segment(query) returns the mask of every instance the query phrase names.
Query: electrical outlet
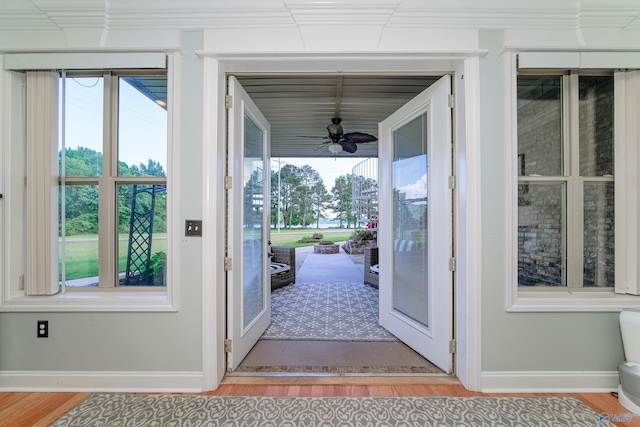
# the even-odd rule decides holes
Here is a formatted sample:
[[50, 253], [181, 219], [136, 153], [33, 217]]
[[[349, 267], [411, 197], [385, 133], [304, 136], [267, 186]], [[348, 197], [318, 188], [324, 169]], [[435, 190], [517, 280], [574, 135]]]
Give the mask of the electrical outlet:
[[186, 220], [185, 223], [185, 236], [202, 236], [202, 221], [200, 220]]
[[48, 338], [48, 334], [49, 330], [48, 325], [48, 321], [44, 320], [41, 320], [37, 321], [37, 326], [38, 330], [37, 335], [38, 338]]

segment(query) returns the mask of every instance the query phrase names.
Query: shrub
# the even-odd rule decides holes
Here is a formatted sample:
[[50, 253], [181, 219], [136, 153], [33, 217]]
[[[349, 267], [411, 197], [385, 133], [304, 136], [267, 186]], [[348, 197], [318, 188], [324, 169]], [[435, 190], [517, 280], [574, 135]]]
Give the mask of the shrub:
[[322, 240], [324, 238], [323, 233], [315, 232], [312, 237], [316, 240]]
[[373, 240], [377, 237], [375, 235], [371, 230], [367, 229], [360, 229], [362, 230], [357, 230], [352, 234], [351, 239], [356, 241]]

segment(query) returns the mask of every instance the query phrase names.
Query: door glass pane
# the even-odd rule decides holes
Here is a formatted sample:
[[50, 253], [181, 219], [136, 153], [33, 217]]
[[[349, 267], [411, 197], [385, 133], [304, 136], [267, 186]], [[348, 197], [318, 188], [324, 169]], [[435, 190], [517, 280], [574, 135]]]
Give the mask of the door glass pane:
[[[64, 231], [64, 240], [62, 236], [63, 224], [60, 216], [59, 224], [59, 269], [60, 281], [64, 278], [66, 287], [97, 287], [99, 282], [98, 261], [98, 185], [68, 185], [64, 186], [65, 200], [64, 212], [65, 216]], [[59, 197], [61, 201], [63, 187], [59, 187]], [[60, 205], [62, 214], [62, 203]], [[62, 267], [64, 262], [64, 272]]]
[[601, 176], [614, 174], [614, 141], [613, 137], [614, 121], [614, 82], [612, 76], [579, 76], [579, 116], [580, 176]]
[[166, 176], [167, 150], [167, 83], [166, 76], [119, 77], [118, 130], [118, 176]]
[[133, 184], [135, 185], [118, 185], [118, 243], [117, 247], [118, 261], [119, 286], [166, 286], [166, 264], [167, 254], [166, 215], [167, 210], [166, 184]]
[[565, 286], [565, 262], [566, 246], [565, 211], [566, 187], [565, 183], [534, 183], [521, 181], [518, 185], [518, 285], [523, 286]]
[[614, 263], [615, 248], [614, 243], [615, 224], [614, 219], [614, 182], [586, 182], [584, 186], [584, 270], [583, 283], [585, 287], [613, 287], [615, 274]]
[[393, 308], [428, 328], [429, 309], [428, 256], [428, 191], [427, 112], [421, 116], [394, 131], [393, 137], [394, 149], [393, 176], [394, 201], [393, 228], [393, 271], [392, 290]]
[[[65, 111], [65, 127], [59, 125], [59, 132], [65, 131], [64, 139], [65, 145], [65, 176], [80, 177], [96, 177], [102, 175], [103, 135], [103, 104], [104, 94], [103, 77], [95, 77], [66, 77], [65, 82], [66, 89], [65, 96], [60, 101], [64, 103]], [[64, 140], [60, 137], [60, 143]]]
[[243, 250], [244, 254], [243, 265], [243, 314], [244, 330], [264, 309], [264, 288], [263, 265], [264, 259], [263, 246], [264, 232], [263, 228], [264, 198], [264, 172], [264, 154], [263, 150], [264, 132], [251, 120], [250, 116], [244, 115], [244, 155], [243, 200], [244, 204], [243, 217], [243, 239], [244, 245]]
[[518, 148], [519, 175], [524, 176], [534, 175], [551, 176], [563, 176], [562, 159], [562, 123], [561, 76], [526, 76], [518, 76], [517, 85]]

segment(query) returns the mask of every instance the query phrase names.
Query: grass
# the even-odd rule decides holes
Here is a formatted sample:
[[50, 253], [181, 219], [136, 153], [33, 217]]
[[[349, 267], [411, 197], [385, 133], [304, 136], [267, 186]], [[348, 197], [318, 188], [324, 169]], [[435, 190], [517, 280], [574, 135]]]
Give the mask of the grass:
[[[66, 266], [66, 280], [98, 276], [98, 241], [96, 235], [85, 235], [68, 237], [69, 241], [65, 244]], [[128, 240], [122, 234], [118, 244], [118, 271], [123, 273], [126, 269]], [[155, 235], [152, 246], [152, 254], [161, 251], [166, 251], [167, 244], [166, 235]]]
[[299, 247], [310, 246], [314, 244], [313, 242], [307, 243], [302, 243], [298, 241], [304, 237], [311, 237], [314, 233], [318, 232], [323, 234], [323, 241], [327, 241], [338, 242], [348, 240], [353, 232], [353, 229], [340, 229], [337, 231], [326, 232], [328, 229], [317, 229], [306, 229], [302, 230], [298, 229], [288, 230], [281, 229], [281, 232], [271, 229], [271, 241], [273, 246], [286, 246]]
[[[65, 245], [66, 259], [66, 280], [98, 276], [98, 241], [96, 235], [83, 235], [79, 236], [69, 236]], [[354, 229], [334, 229], [337, 231], [326, 231], [329, 229], [309, 229], [277, 230], [271, 229], [271, 241], [273, 246], [286, 246], [299, 247], [310, 246], [315, 243], [302, 243], [298, 241], [304, 237], [309, 237], [318, 232], [323, 234], [323, 241], [338, 242], [348, 240]], [[127, 250], [127, 235], [123, 233], [120, 237], [118, 248], [118, 257], [119, 271], [124, 272], [126, 268]], [[167, 242], [165, 234], [156, 235], [152, 247], [152, 253], [166, 250]]]

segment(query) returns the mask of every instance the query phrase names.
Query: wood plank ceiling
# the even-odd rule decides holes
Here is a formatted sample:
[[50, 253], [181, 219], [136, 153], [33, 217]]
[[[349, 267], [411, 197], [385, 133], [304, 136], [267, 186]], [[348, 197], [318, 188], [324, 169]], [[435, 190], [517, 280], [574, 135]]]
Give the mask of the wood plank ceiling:
[[[331, 117], [340, 117], [345, 132], [365, 132], [377, 137], [379, 123], [408, 101], [438, 80], [439, 76], [413, 76], [347, 75], [334, 75], [236, 76], [244, 88], [271, 124], [272, 135], [271, 142], [272, 157], [333, 157], [326, 147], [316, 150], [327, 134], [326, 128], [331, 122]], [[354, 153], [339, 152], [339, 157], [377, 157], [377, 142], [358, 144], [358, 150]], [[303, 138], [299, 136], [318, 136], [318, 138]]]

